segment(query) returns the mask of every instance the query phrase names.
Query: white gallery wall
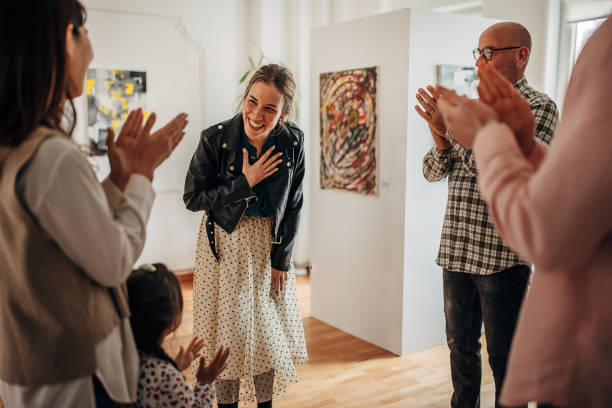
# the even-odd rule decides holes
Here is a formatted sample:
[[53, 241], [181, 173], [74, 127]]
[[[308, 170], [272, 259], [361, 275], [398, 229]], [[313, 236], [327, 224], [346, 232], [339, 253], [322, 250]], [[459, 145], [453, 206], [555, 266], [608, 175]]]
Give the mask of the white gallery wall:
[[[406, 128], [409, 55], [408, 42], [410, 27], [409, 20], [410, 10], [395, 12], [313, 29], [311, 33], [311, 111], [313, 142], [310, 157], [312, 174], [311, 259], [315, 268], [311, 276], [311, 308], [313, 317], [398, 354], [401, 350], [403, 264]], [[322, 73], [378, 66], [377, 101], [377, 145], [379, 196], [374, 197], [336, 190], [320, 190], [318, 172], [320, 161], [319, 75]]]
[[[244, 0], [172, 0], [82, 0], [88, 11], [105, 11], [115, 14], [126, 13], [134, 15], [157, 17], [182, 22], [194, 40], [200, 42], [204, 50], [205, 62], [202, 67], [204, 99], [202, 104], [207, 116], [201, 118], [203, 123], [192, 124], [197, 127], [210, 123], [215, 123], [227, 118], [240, 91], [238, 80], [243, 69], [248, 64], [246, 56], [246, 44], [248, 40], [245, 22], [248, 17]], [[125, 42], [141, 37], [147, 42], [146, 51], [150, 53], [158, 52], [156, 41], [139, 31], [137, 27], [131, 27], [131, 37], [119, 40]], [[99, 33], [99, 37], [108, 35], [112, 36], [115, 29], [122, 29], [112, 16], [105, 21], [103, 32]], [[97, 51], [97, 43], [93, 41], [94, 51]]]
[[[481, 31], [495, 21], [473, 16], [463, 16], [405, 9], [393, 12], [314, 29], [311, 38], [311, 128], [314, 135], [319, 129], [319, 75], [323, 73], [378, 65], [377, 105], [378, 169], [379, 197], [369, 197], [337, 190], [320, 190], [317, 172], [320, 161], [319, 135], [311, 148], [312, 177], [311, 258], [315, 268], [311, 277], [311, 309], [314, 317], [397, 354], [405, 354], [444, 343], [444, 325], [441, 271], [434, 261], [437, 253], [446, 198], [446, 182], [428, 183], [422, 176], [422, 159], [433, 143], [427, 127], [413, 109], [417, 87], [435, 83], [435, 64], [473, 65], [471, 51]], [[452, 27], [452, 38], [438, 27]]]
[[[181, 20], [177, 18], [119, 11], [89, 9], [87, 26], [94, 49], [94, 59], [89, 67], [100, 69], [120, 69], [146, 72], [147, 86], [146, 98], [148, 109], [157, 112], [157, 125], [154, 129], [167, 122], [180, 112], [188, 112], [190, 122], [186, 130], [186, 137], [171, 156], [157, 169], [153, 183], [156, 197], [147, 229], [148, 238], [138, 263], [149, 262], [164, 262], [172, 268], [178, 270], [190, 267], [193, 263], [196, 233], [201, 216], [185, 210], [182, 200], [184, 179], [197, 139], [202, 120], [207, 115], [200, 100], [204, 97], [201, 71], [201, 66], [204, 60], [202, 47], [180, 29]], [[77, 140], [83, 132], [81, 125], [74, 136]], [[87, 120], [85, 115], [80, 123], [84, 124]]]

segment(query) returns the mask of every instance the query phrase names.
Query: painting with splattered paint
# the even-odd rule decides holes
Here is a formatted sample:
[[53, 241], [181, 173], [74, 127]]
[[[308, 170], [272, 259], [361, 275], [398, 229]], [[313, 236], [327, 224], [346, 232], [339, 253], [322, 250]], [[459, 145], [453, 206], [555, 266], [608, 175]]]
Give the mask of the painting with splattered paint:
[[145, 119], [148, 115], [146, 98], [147, 88], [146, 72], [109, 69], [87, 69], [86, 87], [88, 122], [88, 153], [93, 156], [106, 154], [106, 142], [109, 126], [117, 134], [120, 127], [127, 117], [130, 110], [143, 108]]
[[322, 189], [337, 189], [350, 191], [366, 195], [378, 195], [377, 179], [376, 130], [377, 119], [376, 112], [377, 66], [329, 73], [321, 73], [320, 79], [321, 147], [320, 184]]

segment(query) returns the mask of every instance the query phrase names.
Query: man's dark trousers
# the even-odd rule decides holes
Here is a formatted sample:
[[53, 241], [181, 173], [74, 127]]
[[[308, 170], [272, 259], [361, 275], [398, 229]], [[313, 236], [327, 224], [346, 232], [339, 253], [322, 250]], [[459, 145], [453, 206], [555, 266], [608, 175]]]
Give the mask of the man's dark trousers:
[[444, 308], [446, 319], [446, 327], [447, 343], [450, 350], [451, 372], [454, 391], [451, 402], [452, 408], [478, 408], [480, 404], [480, 389], [482, 373], [481, 367], [480, 344], [481, 329], [483, 322], [490, 365], [493, 373], [496, 390], [496, 407], [503, 382], [511, 343], [523, 298], [527, 288], [530, 276], [530, 267], [526, 265], [517, 265], [494, 274], [486, 275], [479, 275], [443, 270]]

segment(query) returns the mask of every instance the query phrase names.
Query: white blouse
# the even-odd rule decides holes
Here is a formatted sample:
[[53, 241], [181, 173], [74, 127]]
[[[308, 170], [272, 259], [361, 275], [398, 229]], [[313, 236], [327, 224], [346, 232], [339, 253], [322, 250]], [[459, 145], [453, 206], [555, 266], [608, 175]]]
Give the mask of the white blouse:
[[[73, 141], [67, 138], [55, 137], [43, 142], [17, 181], [16, 192], [20, 200], [36, 218], [41, 226], [69, 258], [82, 268], [88, 276], [102, 286], [113, 287], [125, 282], [144, 246], [147, 223], [155, 195], [149, 180], [141, 175], [132, 175], [123, 193], [108, 179], [101, 183], [91, 183], [92, 168], [84, 155]], [[132, 402], [136, 400], [139, 359], [128, 319], [123, 319], [119, 325], [96, 346], [96, 375], [112, 399], [118, 402]], [[0, 382], [0, 394], [6, 407], [47, 407], [51, 406], [74, 407], [95, 407], [91, 375], [66, 382], [42, 386], [23, 386]]]

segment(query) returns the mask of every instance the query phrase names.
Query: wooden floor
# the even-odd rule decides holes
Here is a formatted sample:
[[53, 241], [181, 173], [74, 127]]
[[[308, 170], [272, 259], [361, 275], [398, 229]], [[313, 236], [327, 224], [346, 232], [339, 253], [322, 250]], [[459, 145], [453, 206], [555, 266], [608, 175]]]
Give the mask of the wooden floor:
[[[397, 356], [328, 325], [310, 316], [310, 286], [308, 276], [298, 276], [298, 287], [310, 360], [298, 369], [301, 381], [291, 387], [288, 395], [274, 401], [274, 408], [333, 408], [400, 407], [405, 408], [448, 407], [452, 390], [447, 347], [443, 345], [402, 357]], [[191, 282], [183, 282], [184, 312], [182, 323], [178, 330], [166, 340], [165, 346], [171, 356], [175, 355], [179, 347], [188, 343], [191, 338], [193, 319], [193, 286]], [[481, 403], [481, 408], [494, 407], [494, 387], [485, 349], [483, 352], [483, 381]], [[191, 383], [191, 373], [188, 369], [184, 374]]]
[[[310, 286], [308, 276], [298, 276], [298, 287], [304, 320], [304, 325], [310, 361], [298, 368], [300, 382], [290, 387], [288, 396], [274, 400], [274, 407], [366, 408], [373, 407], [448, 407], [452, 390], [447, 346], [443, 345], [402, 357], [397, 356], [328, 325], [310, 316]], [[188, 343], [191, 337], [193, 320], [193, 287], [191, 282], [183, 282], [182, 286], [184, 298], [184, 314], [182, 323], [178, 331], [167, 340], [166, 345], [170, 355], [174, 355], [180, 346]], [[494, 407], [494, 387], [485, 349], [483, 352], [483, 378], [481, 408]], [[188, 369], [185, 374], [190, 382], [191, 375]]]

